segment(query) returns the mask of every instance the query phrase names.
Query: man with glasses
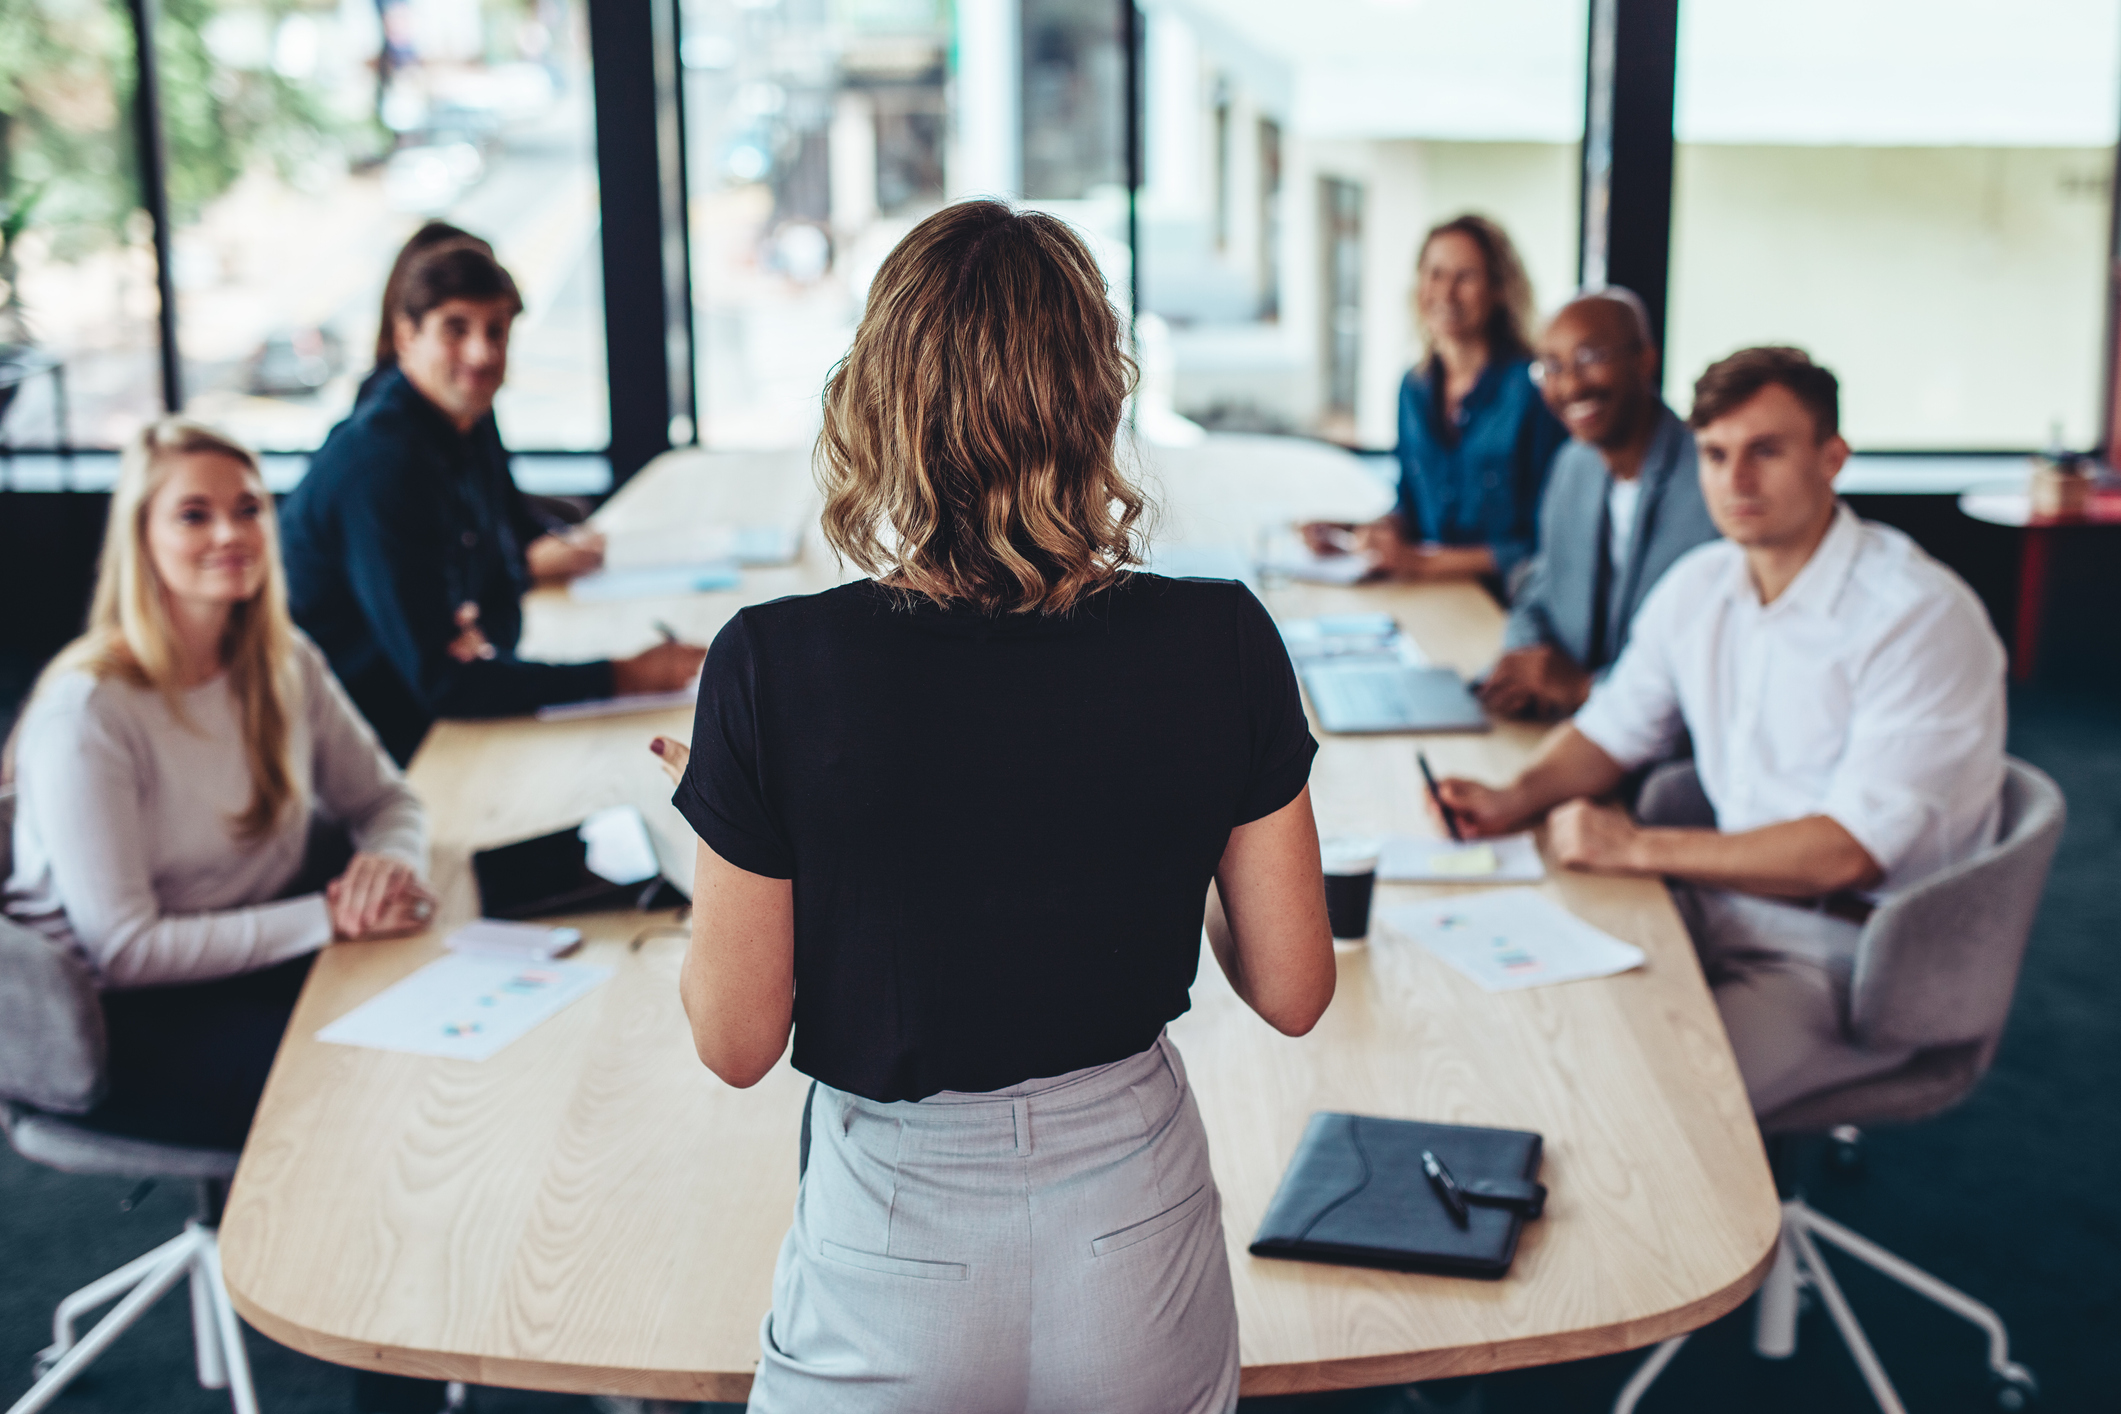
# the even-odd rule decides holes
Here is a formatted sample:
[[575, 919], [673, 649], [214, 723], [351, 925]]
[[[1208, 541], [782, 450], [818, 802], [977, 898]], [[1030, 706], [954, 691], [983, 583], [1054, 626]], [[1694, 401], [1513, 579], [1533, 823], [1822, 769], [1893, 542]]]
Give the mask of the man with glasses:
[[1659, 361], [1640, 299], [1627, 289], [1612, 287], [1581, 294], [1555, 314], [1540, 338], [1530, 372], [1548, 406], [1573, 436], [1555, 459], [1540, 512], [1539, 549], [1513, 602], [1501, 657], [1487, 675], [1481, 695], [1489, 709], [1503, 716], [1547, 720], [1568, 716], [1585, 702], [1592, 685], [1619, 656], [1640, 602], [1676, 558], [1718, 535], [1701, 498], [1693, 433], [1662, 403], [1658, 390]]

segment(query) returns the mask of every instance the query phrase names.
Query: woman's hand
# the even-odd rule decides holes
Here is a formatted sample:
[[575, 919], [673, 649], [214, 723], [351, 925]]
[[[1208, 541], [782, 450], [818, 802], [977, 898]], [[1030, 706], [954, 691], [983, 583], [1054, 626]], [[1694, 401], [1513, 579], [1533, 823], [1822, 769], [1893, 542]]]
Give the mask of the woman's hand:
[[661, 767], [674, 785], [681, 783], [689, 758], [689, 747], [673, 738], [666, 736], [657, 736], [652, 741], [649, 748], [658, 758]]
[[345, 872], [328, 884], [325, 893], [335, 940], [354, 941], [399, 937], [421, 930], [434, 915], [434, 900], [410, 865], [392, 857], [363, 853], [354, 855]]

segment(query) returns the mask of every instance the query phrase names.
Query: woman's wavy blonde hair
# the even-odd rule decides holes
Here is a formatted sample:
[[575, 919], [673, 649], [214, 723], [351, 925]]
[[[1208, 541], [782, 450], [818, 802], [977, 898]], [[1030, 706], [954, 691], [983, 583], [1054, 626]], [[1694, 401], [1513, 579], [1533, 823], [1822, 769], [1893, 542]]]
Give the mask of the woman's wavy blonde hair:
[[201, 422], [169, 416], [145, 427], [125, 447], [112, 497], [86, 631], [61, 651], [38, 678], [37, 692], [68, 672], [84, 671], [99, 679], [110, 677], [161, 690], [182, 722], [177, 642], [165, 591], [147, 546], [148, 512], [179, 456], [215, 453], [243, 463], [258, 482], [264, 543], [265, 577], [258, 595], [233, 607], [222, 651], [229, 684], [238, 705], [252, 785], [252, 800], [235, 822], [239, 839], [256, 840], [271, 832], [298, 794], [288, 757], [290, 705], [294, 697], [294, 637], [272, 497], [265, 488], [254, 452]]
[[883, 261], [850, 350], [828, 380], [814, 465], [825, 499], [822, 526], [836, 553], [885, 582], [942, 604], [969, 603], [988, 613], [1061, 613], [1142, 561], [1143, 519], [1149, 503], [1116, 464], [1115, 436], [1136, 375], [1102, 276], [1085, 244], [1058, 218], [982, 199], [951, 206], [918, 224]]

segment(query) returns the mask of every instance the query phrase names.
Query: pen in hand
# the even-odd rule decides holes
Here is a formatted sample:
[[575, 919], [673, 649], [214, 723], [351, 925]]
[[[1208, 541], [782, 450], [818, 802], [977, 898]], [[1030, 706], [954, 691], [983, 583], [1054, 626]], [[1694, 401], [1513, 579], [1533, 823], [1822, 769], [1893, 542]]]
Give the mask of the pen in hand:
[[1462, 1191], [1454, 1178], [1432, 1151], [1423, 1150], [1420, 1157], [1424, 1173], [1449, 1212], [1456, 1226], [1464, 1228], [1468, 1225], [1469, 1215], [1468, 1206]]
[[1436, 806], [1453, 841], [1463, 842], [1464, 837], [1459, 827], [1455, 812], [1442, 799], [1437, 781], [1424, 753], [1417, 750], [1417, 761], [1431, 799]]
[[663, 620], [658, 619], [653, 621], [652, 625], [656, 631], [666, 643], [674, 643], [680, 641], [680, 636], [674, 629]]

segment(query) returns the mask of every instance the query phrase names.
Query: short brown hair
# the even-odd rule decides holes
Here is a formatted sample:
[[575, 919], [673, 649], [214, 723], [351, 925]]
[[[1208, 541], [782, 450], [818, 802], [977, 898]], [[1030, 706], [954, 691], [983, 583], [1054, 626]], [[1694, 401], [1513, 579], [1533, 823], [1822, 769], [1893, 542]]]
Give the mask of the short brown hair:
[[1698, 430], [1741, 407], [1770, 385], [1788, 390], [1812, 416], [1818, 441], [1823, 442], [1838, 434], [1838, 381], [1833, 373], [1816, 363], [1801, 349], [1785, 346], [1766, 346], [1743, 349], [1711, 365], [1696, 381], [1688, 425]]
[[499, 264], [483, 241], [466, 240], [438, 245], [419, 254], [404, 270], [394, 313], [418, 325], [428, 313], [454, 298], [483, 303], [501, 299], [511, 304], [511, 313], [520, 313], [523, 307], [518, 288], [509, 273]]
[[835, 551], [874, 576], [942, 604], [966, 601], [988, 613], [1062, 612], [1140, 562], [1146, 499], [1117, 466], [1115, 437], [1136, 374], [1102, 275], [1083, 241], [1051, 215], [979, 199], [948, 207], [916, 225], [879, 267], [851, 348], [827, 381], [814, 466], [825, 497], [822, 526]]
[[[1477, 213], [1465, 213], [1432, 227], [1425, 235], [1417, 252], [1416, 271], [1436, 240], [1447, 235], [1460, 235], [1471, 241], [1481, 253], [1495, 303], [1484, 332], [1493, 358], [1499, 360], [1524, 356], [1531, 351], [1530, 332], [1534, 303], [1532, 286], [1521, 259], [1505, 229], [1498, 222]], [[1418, 327], [1422, 325], [1417, 296], [1414, 316]], [[1428, 339], [1428, 331], [1422, 327], [1423, 338]]]
[[374, 363], [379, 368], [395, 366], [397, 361], [394, 320], [402, 302], [406, 275], [413, 263], [427, 253], [446, 245], [467, 244], [492, 256], [492, 248], [486, 241], [458, 227], [439, 220], [429, 220], [409, 237], [394, 260], [383, 289]]

